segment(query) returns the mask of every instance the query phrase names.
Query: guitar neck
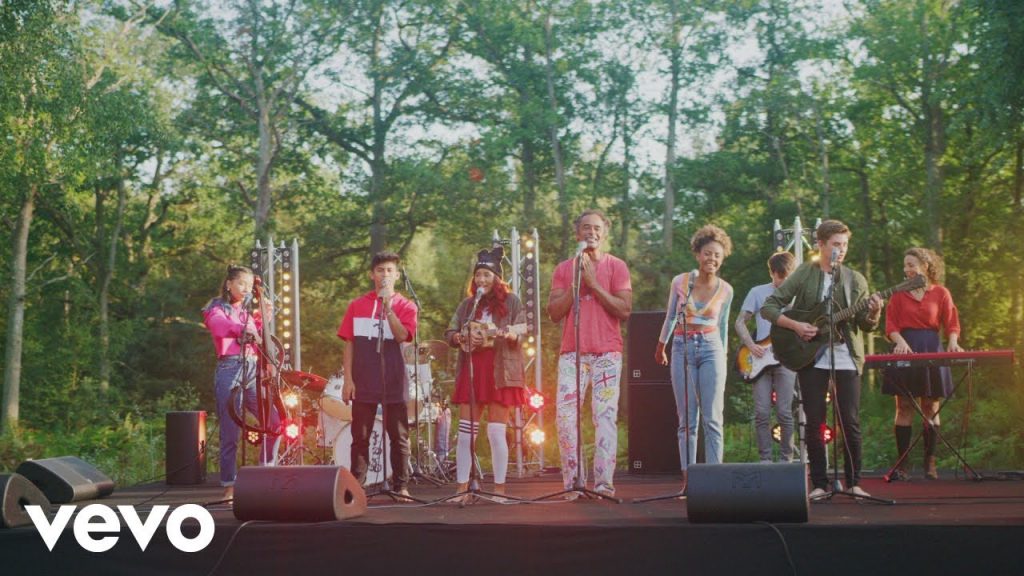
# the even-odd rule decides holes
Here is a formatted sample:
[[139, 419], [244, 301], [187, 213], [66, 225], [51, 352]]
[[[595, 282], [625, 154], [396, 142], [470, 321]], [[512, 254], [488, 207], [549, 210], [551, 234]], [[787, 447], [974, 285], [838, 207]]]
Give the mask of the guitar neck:
[[[834, 316], [837, 323], [848, 320], [868, 307], [870, 301], [869, 299], [865, 299], [854, 305], [837, 312]], [[888, 299], [896, 290], [896, 288], [889, 288], [878, 293], [884, 299]]]

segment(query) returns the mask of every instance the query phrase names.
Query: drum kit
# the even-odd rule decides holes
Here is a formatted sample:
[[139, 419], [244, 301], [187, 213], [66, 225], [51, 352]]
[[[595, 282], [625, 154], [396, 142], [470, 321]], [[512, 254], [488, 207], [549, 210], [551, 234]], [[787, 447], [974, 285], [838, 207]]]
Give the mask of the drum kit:
[[[410, 428], [414, 429], [416, 436], [413, 453], [413, 470], [447, 482], [452, 469], [449, 458], [451, 439], [451, 413], [448, 404], [454, 380], [434, 380], [431, 363], [438, 361], [447, 372], [447, 346], [445, 342], [434, 340], [404, 347], [403, 352], [409, 382], [408, 403]], [[281, 381], [293, 391], [313, 400], [303, 405], [312, 407], [302, 413], [302, 421], [316, 424], [318, 447], [331, 450], [334, 464], [350, 468], [352, 435], [351, 429], [352, 407], [341, 400], [345, 374], [338, 373], [328, 378], [305, 372], [293, 370], [281, 372]], [[371, 432], [369, 460], [365, 485], [377, 484], [383, 481], [384, 458], [389, 458], [390, 448], [385, 442], [382, 415], [378, 406], [378, 413]]]

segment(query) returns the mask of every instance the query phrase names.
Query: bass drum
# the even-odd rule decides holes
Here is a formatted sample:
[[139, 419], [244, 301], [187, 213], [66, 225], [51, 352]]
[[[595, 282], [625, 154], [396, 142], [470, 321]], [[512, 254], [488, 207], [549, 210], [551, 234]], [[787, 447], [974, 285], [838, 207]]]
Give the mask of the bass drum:
[[[381, 483], [384, 479], [384, 458], [390, 458], [390, 447], [384, 443], [382, 418], [378, 415], [375, 419], [370, 435], [369, 450], [369, 458], [366, 477], [362, 485], [367, 486]], [[334, 463], [351, 470], [351, 451], [352, 439], [351, 422], [345, 422], [336, 440], [333, 444], [334, 452]]]
[[335, 445], [343, 429], [351, 420], [352, 405], [346, 405], [342, 400], [342, 390], [344, 379], [340, 376], [334, 376], [329, 379], [322, 396], [319, 400], [320, 414], [318, 420], [321, 435], [317, 435], [321, 438], [320, 446], [330, 447]]

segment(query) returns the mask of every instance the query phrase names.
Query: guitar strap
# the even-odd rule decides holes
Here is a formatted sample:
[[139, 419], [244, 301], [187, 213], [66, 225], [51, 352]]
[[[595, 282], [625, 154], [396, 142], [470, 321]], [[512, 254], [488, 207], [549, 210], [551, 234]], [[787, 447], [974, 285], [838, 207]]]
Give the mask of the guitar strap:
[[841, 277], [840, 279], [843, 285], [845, 297], [846, 297], [846, 306], [848, 307], [852, 305], [851, 285], [852, 281], [852, 273], [844, 267], [840, 269], [841, 273]]

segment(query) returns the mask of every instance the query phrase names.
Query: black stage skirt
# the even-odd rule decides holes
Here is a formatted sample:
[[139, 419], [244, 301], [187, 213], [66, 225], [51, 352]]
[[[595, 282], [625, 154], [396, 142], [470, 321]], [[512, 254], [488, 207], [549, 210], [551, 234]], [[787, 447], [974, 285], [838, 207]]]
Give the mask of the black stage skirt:
[[[914, 397], [940, 398], [952, 396], [953, 386], [951, 372], [948, 367], [916, 367], [914, 368], [888, 368], [884, 370], [882, 392], [891, 395], [902, 395], [908, 393]], [[944, 352], [938, 331], [926, 329], [904, 329], [900, 333], [914, 352]]]

